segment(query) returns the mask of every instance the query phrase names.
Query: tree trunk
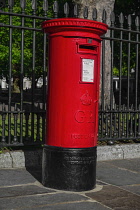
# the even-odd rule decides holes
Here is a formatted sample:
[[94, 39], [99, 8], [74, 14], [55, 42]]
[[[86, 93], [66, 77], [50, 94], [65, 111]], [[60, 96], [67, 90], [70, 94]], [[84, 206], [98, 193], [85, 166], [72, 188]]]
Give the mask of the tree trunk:
[[[88, 8], [89, 16], [88, 14], [88, 19], [92, 19], [92, 14], [93, 8], [96, 8], [97, 10], [97, 21], [102, 22], [102, 17], [103, 11], [105, 8], [107, 16], [106, 24], [110, 26], [110, 15], [114, 8], [114, 6], [115, 0], [73, 0], [73, 2], [78, 4], [80, 8], [79, 18], [83, 18], [83, 11], [85, 6], [89, 7]], [[110, 97], [110, 93], [111, 75], [111, 52], [110, 41], [105, 40], [105, 58], [104, 75], [104, 88], [103, 86], [104, 91], [103, 95], [104, 93], [104, 101], [102, 101], [102, 105], [109, 105], [110, 103], [111, 98]], [[110, 31], [108, 31], [105, 36], [110, 36]], [[102, 70], [101, 73], [101, 80], [100, 84], [102, 85]], [[101, 87], [100, 89], [100, 94], [101, 96]], [[100, 103], [101, 105], [101, 101], [100, 99]]]

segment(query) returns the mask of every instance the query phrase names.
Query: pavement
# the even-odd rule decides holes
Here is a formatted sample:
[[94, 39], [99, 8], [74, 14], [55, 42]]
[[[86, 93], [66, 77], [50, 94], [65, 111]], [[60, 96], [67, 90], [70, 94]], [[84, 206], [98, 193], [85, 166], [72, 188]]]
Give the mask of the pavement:
[[90, 191], [81, 192], [63, 191], [44, 187], [41, 183], [41, 168], [36, 168], [29, 166], [26, 168], [11, 168], [0, 169], [0, 210], [18, 210], [22, 209], [26, 210], [31, 209], [41, 210], [45, 209], [50, 210], [107, 210], [111, 209], [120, 210], [140, 210], [140, 158], [135, 158], [131, 159], [124, 159], [104, 161], [97, 161], [97, 181], [96, 188]]

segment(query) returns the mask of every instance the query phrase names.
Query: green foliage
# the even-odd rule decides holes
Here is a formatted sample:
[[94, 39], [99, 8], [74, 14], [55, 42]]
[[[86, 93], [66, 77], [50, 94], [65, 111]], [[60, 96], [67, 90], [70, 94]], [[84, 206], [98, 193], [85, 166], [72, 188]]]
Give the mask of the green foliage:
[[[128, 44], [127, 42], [123, 42], [122, 47], [122, 54], [121, 56], [120, 47], [121, 49], [120, 44], [120, 42], [115, 42], [114, 45], [114, 64], [113, 73], [115, 76], [119, 76], [120, 73], [119, 73], [121, 70], [121, 75], [124, 76], [126, 76], [128, 73], [128, 68], [130, 72], [129, 73], [131, 72], [131, 69], [135, 69], [136, 67], [136, 46], [135, 44], [131, 44], [130, 47], [130, 54], [128, 57], [129, 49]], [[133, 39], [134, 41], [135, 37], [133, 34], [132, 41]], [[115, 36], [118, 37], [118, 35]]]
[[0, 148], [0, 154], [2, 154], [6, 152], [12, 151], [12, 148], [10, 147], [4, 147]]
[[[32, 70], [33, 56], [33, 34], [34, 32], [30, 30], [23, 30], [17, 29], [15, 28], [11, 29], [4, 27], [2, 27], [0, 33], [0, 74], [7, 76], [9, 71], [9, 67], [10, 35], [10, 29], [12, 32], [12, 64], [12, 76], [19, 76], [21, 71], [21, 42], [23, 41], [24, 44], [24, 74], [27, 75], [25, 74], [31, 75]], [[35, 44], [36, 50], [35, 55], [36, 59], [35, 68], [35, 72], [38, 72], [38, 74], [42, 74], [43, 68], [43, 33], [41, 32], [36, 32], [35, 34], [36, 38], [36, 42]], [[11, 16], [12, 21], [12, 25], [17, 26], [21, 26], [23, 18], [15, 16]], [[41, 0], [37, 2], [38, 7], [37, 8], [36, 15], [43, 16], [43, 0], [42, 2]], [[20, 6], [20, 1], [15, 1], [15, 4], [13, 8], [12, 12], [20, 14], [22, 12]], [[0, 18], [0, 22], [7, 25], [10, 25], [10, 17], [7, 15], [1, 15]], [[26, 5], [25, 14], [31, 15], [32, 13], [31, 5], [31, 1], [27, 0]], [[33, 28], [33, 20], [29, 18], [24, 18], [25, 27], [28, 27]], [[41, 28], [41, 20], [36, 20], [36, 28], [42, 29]], [[52, 17], [53, 15], [51, 9], [48, 13], [48, 17]], [[10, 10], [6, 7], [3, 11], [7, 12]], [[23, 40], [22, 40], [22, 34], [23, 32], [24, 40]], [[53, 0], [50, 5], [51, 8], [52, 6]]]
[[[121, 54], [121, 42], [114, 42], [114, 50], [115, 48], [114, 55], [114, 63], [113, 74], [117, 76], [119, 75], [119, 71], [121, 71], [123, 76], [126, 76], [128, 73], [128, 68], [131, 72], [131, 69], [135, 69], [136, 67], [136, 44], [130, 44], [130, 46], [128, 42], [122, 42], [122, 55]], [[132, 26], [131, 24], [132, 30], [136, 30], [135, 21], [136, 16], [139, 15], [140, 2], [139, 4], [138, 0], [126, 0], [120, 1], [122, 0], [117, 0], [115, 1], [114, 10], [116, 17], [115, 25], [118, 27], [120, 27], [119, 16], [121, 12], [123, 13], [124, 17], [124, 22], [123, 27], [126, 29], [128, 29], [128, 15], [131, 14], [132, 16]], [[136, 41], [136, 35], [135, 33], [131, 33], [130, 38], [128, 32], [123, 32], [123, 39], [128, 40]], [[119, 31], [115, 31], [115, 36], [116, 38], [120, 38], [120, 33]], [[129, 46], [130, 48], [130, 62], [129, 59]]]
[[[1, 76], [2, 74], [6, 76], [9, 74], [9, 65], [10, 35], [10, 29], [12, 32], [12, 76], [17, 77], [19, 77], [21, 70], [21, 52], [22, 32], [24, 35], [24, 75], [30, 76], [32, 72], [33, 66], [33, 40], [34, 32], [30, 30], [25, 30], [21, 31], [20, 29], [16, 29], [16, 28], [11, 29], [4, 27], [2, 27], [0, 33], [0, 72]], [[36, 50], [35, 55], [35, 70], [34, 68], [35, 73], [39, 76], [42, 74], [43, 70], [43, 37], [43, 33], [41, 32], [36, 32], [35, 35], [36, 41], [35, 46]], [[38, 0], [37, 2], [37, 6], [36, 15], [39, 16], [44, 16], [43, 5], [43, 0]], [[20, 8], [20, 0], [16, 1], [14, 1], [15, 3], [12, 12], [20, 14], [24, 11]], [[12, 16], [12, 25], [17, 26], [21, 26], [22, 24], [22, 17]], [[33, 11], [32, 10], [31, 0], [26, 0], [26, 3], [25, 14], [32, 15]], [[49, 9], [46, 16], [50, 18], [53, 17], [53, 6], [54, 0], [50, 0], [49, 3]], [[1, 15], [0, 18], [0, 22], [4, 24], [10, 25], [10, 22], [9, 15]], [[63, 7], [66, 0], [60, 0], [58, 1], [59, 5], [59, 17], [60, 17], [64, 16], [63, 11]], [[23, 26], [33, 28], [33, 19], [25, 17], [24, 21], [25, 25]], [[44, 20], [36, 20], [35, 26], [36, 28], [41, 29], [41, 22]], [[6, 7], [6, 8], [2, 9], [7, 12], [10, 10]], [[71, 0], [66, 1], [71, 3]]]
[[119, 69], [116, 67], [114, 67], [113, 70], [113, 75], [118, 76], [119, 76]]

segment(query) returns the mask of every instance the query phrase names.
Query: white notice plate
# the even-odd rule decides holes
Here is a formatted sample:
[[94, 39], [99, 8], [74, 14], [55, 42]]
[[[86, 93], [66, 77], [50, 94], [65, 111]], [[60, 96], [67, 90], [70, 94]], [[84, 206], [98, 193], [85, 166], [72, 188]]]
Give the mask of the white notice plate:
[[82, 82], [89, 82], [93, 83], [94, 81], [94, 60], [92, 59], [82, 59]]

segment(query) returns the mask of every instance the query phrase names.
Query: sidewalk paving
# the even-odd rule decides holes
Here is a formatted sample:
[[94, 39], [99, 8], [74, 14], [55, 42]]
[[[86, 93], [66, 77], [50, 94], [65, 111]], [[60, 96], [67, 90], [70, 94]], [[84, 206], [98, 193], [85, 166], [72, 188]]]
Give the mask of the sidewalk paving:
[[121, 159], [123, 160], [119, 160], [105, 161], [97, 162], [97, 184], [96, 188], [90, 191], [82, 192], [71, 192], [63, 191], [47, 188], [42, 186], [41, 181], [41, 169], [26, 168], [20, 169], [0, 169], [0, 210], [18, 210], [22, 209], [26, 210], [30, 209], [43, 210], [47, 209], [48, 210], [101, 210], [113, 209], [118, 210], [140, 210], [140, 159], [133, 159], [127, 160]]

